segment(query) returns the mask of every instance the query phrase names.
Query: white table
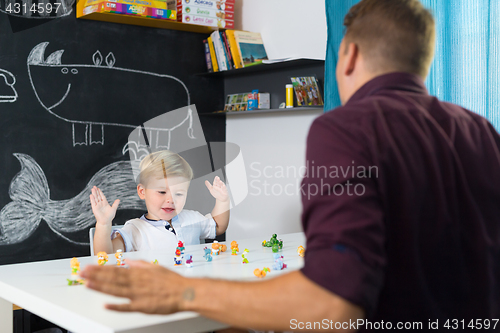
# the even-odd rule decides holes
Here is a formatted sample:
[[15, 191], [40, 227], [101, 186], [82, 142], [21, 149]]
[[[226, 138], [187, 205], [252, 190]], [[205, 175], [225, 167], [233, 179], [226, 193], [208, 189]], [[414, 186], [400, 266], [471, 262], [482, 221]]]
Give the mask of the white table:
[[[207, 319], [194, 312], [184, 312], [168, 315], [149, 315], [138, 313], [119, 313], [104, 309], [104, 304], [111, 303], [127, 302], [128, 300], [99, 293], [82, 286], [68, 286], [66, 280], [70, 275], [70, 259], [48, 261], [0, 266], [0, 332], [12, 332], [12, 303], [73, 332], [111, 333], [118, 332], [139, 332], [143, 333], [168, 332], [186, 332], [190, 333], [203, 332], [225, 328], [227, 325]], [[213, 262], [206, 262], [203, 256], [203, 248], [211, 244], [186, 246], [185, 254], [193, 254], [193, 267], [174, 266], [173, 259], [174, 255], [155, 252], [124, 253], [124, 258], [150, 260], [157, 259], [160, 265], [167, 267], [187, 277], [205, 277], [244, 281], [258, 281], [253, 272], [255, 268], [271, 267], [274, 261], [271, 248], [264, 248], [261, 244], [264, 239], [269, 240], [271, 233], [268, 237], [237, 240], [240, 252], [237, 256], [231, 255], [230, 244], [231, 240], [223, 243], [229, 248], [226, 252], [214, 257]], [[264, 279], [271, 278], [290, 271], [300, 269], [303, 265], [303, 259], [297, 255], [297, 247], [301, 245], [305, 246], [305, 238], [302, 232], [277, 236], [284, 241], [284, 247], [279, 253], [284, 256], [284, 261], [288, 267], [281, 271], [271, 271]], [[97, 264], [96, 256], [79, 258], [82, 270], [87, 264]], [[249, 264], [242, 264], [241, 253], [247, 247]], [[112, 253], [107, 264], [113, 266], [116, 262]]]

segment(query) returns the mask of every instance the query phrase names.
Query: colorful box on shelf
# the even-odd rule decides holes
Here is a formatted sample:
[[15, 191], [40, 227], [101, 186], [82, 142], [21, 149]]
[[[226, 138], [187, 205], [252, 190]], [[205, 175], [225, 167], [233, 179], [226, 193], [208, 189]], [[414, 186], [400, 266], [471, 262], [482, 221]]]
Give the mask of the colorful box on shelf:
[[[153, 8], [164, 9], [168, 9], [167, 4], [168, 3], [163, 1], [149, 0], [106, 0], [104, 1], [128, 5], [136, 5]], [[87, 0], [84, 7], [99, 3], [103, 2], [103, 0]]]
[[180, 22], [190, 24], [206, 26], [211, 27], [223, 28], [234, 29], [234, 21], [208, 17], [203, 16], [191, 15], [181, 15], [177, 17], [177, 21]]
[[219, 19], [230, 20], [234, 20], [234, 12], [228, 12], [217, 10], [199, 7], [189, 6], [177, 7], [177, 16], [179, 17], [183, 15], [193, 15], [210, 17]]
[[161, 8], [157, 8], [149, 7], [141, 5], [136, 5], [124, 4], [117, 1], [104, 1], [102, 2], [96, 3], [86, 7], [83, 10], [83, 14], [86, 15], [96, 12], [103, 13], [109, 13], [118, 14], [139, 16], [159, 19], [176, 20], [176, 11]]
[[234, 8], [235, 4], [234, 0], [228, 0], [224, 1], [218, 0], [217, 1], [213, 0], [177, 0], [177, 8], [187, 6], [191, 6], [204, 8], [208, 9], [219, 10], [229, 12], [234, 12]]

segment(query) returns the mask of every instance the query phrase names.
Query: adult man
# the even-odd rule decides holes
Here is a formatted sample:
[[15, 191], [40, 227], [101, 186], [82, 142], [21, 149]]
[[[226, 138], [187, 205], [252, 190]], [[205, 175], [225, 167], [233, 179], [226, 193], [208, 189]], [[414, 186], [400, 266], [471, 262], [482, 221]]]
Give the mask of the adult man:
[[[324, 318], [339, 323], [365, 318], [376, 325], [354, 328], [368, 331], [384, 322], [383, 328], [406, 329], [426, 330], [437, 320], [439, 330], [445, 330], [446, 320], [494, 319], [500, 317], [500, 190], [500, 137], [485, 119], [455, 105], [441, 102], [427, 94], [423, 81], [428, 72], [433, 55], [435, 30], [432, 15], [416, 0], [364, 0], [351, 9], [345, 19], [346, 33], [340, 48], [336, 74], [343, 106], [318, 118], [311, 127], [307, 147], [308, 173], [304, 179], [304, 188], [321, 188], [320, 195], [303, 195], [303, 224], [307, 239], [305, 266], [301, 271], [260, 283], [236, 283], [203, 279], [185, 279], [164, 269], [139, 263], [140, 268], [121, 273], [101, 268], [91, 268], [85, 272], [91, 288], [132, 299], [130, 304], [110, 307], [117, 310], [168, 313], [186, 309], [235, 326], [262, 329], [289, 330], [291, 318], [299, 322], [321, 322]], [[272, 302], [260, 302], [278, 290], [280, 295]], [[232, 297], [216, 304], [210, 300], [226, 294]]]

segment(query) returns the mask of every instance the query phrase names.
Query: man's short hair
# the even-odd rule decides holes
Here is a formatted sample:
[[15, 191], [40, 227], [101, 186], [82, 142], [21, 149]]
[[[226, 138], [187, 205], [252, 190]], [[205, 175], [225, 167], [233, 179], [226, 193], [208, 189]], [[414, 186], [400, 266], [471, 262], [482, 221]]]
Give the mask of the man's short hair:
[[193, 179], [193, 172], [191, 167], [184, 158], [177, 154], [168, 150], [164, 150], [149, 154], [140, 162], [140, 174], [138, 180], [139, 183], [147, 187], [147, 183], [151, 180], [156, 179], [161, 179], [171, 177], [181, 177], [185, 178], [189, 181]]
[[346, 48], [351, 42], [357, 45], [361, 53], [366, 59], [369, 71], [376, 72], [398, 71], [414, 73], [419, 75], [424, 79], [427, 75], [434, 55], [435, 25], [432, 14], [417, 0], [362, 0], [351, 8], [344, 20]]

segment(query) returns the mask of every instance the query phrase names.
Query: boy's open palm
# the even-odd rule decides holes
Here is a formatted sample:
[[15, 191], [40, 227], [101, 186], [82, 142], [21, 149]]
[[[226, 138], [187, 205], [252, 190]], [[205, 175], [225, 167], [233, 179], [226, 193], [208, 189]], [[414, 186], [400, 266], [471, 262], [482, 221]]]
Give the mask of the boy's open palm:
[[116, 199], [112, 206], [110, 206], [104, 194], [98, 187], [94, 186], [92, 189], [92, 193], [90, 196], [90, 200], [92, 208], [93, 213], [97, 221], [97, 224], [107, 225], [111, 225], [111, 223], [116, 214], [116, 213], [120, 200]]
[[225, 182], [222, 182], [218, 176], [216, 176], [213, 182], [213, 186], [209, 181], [205, 181], [205, 183], [211, 194], [214, 198], [223, 202], [227, 202], [229, 198], [227, 189], [224, 183]]

